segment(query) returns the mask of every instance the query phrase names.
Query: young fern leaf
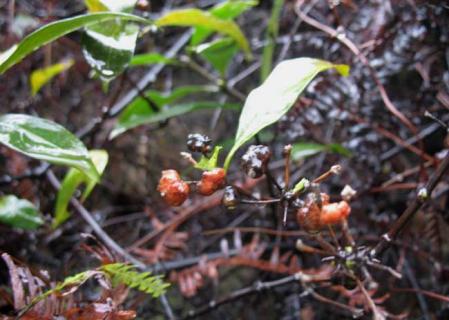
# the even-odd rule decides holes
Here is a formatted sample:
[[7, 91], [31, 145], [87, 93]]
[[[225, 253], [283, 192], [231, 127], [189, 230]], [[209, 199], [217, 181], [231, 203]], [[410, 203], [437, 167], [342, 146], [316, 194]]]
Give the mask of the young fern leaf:
[[134, 266], [121, 263], [115, 263], [113, 264], [108, 264], [101, 267], [104, 272], [110, 276], [112, 284], [115, 286], [119, 284], [123, 284], [127, 286], [149, 294], [154, 297], [158, 297], [164, 293], [169, 284], [162, 281], [161, 276], [152, 276], [150, 272], [140, 272], [136, 271]]

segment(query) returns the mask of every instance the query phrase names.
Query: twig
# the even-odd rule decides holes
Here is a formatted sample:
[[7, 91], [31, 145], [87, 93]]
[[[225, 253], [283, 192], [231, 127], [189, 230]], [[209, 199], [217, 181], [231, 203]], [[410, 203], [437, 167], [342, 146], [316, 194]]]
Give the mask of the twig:
[[184, 64], [187, 67], [194, 71], [201, 76], [207, 80], [218, 86], [226, 93], [238, 100], [242, 102], [246, 100], [246, 95], [232, 87], [225, 81], [219, 78], [197, 63], [189, 57], [184, 55], [180, 59]]
[[[109, 111], [109, 116], [114, 117], [124, 109], [132, 100], [138, 96], [139, 92], [137, 89], [132, 89], [122, 98], [113, 105]], [[155, 81], [158, 74], [162, 71], [165, 66], [164, 64], [157, 64], [151, 68], [149, 72], [137, 83], [137, 88], [140, 90], [144, 90], [151, 82]], [[184, 32], [167, 52], [165, 55], [168, 58], [173, 58], [184, 46], [189, 41], [192, 31], [188, 31]]]
[[[145, 264], [132, 256], [127, 252], [111, 238], [109, 236], [101, 227], [93, 217], [89, 211], [76, 199], [72, 197], [71, 202], [73, 206], [79, 213], [82, 217], [90, 226], [96, 234], [103, 242], [107, 247], [118, 254], [123, 258], [140, 268], [145, 268]], [[47, 178], [55, 190], [60, 190], [61, 185], [59, 181], [51, 169], [46, 174]]]
[[362, 282], [356, 276], [355, 279], [359, 288], [363, 294], [373, 314], [373, 320], [384, 320], [386, 319], [384, 315], [378, 310], [378, 308], [367, 291]]
[[423, 316], [425, 320], [430, 320], [431, 318], [429, 314], [429, 311], [427, 303], [425, 298], [421, 292], [419, 287], [418, 282], [410, 266], [409, 262], [405, 259], [403, 268], [406, 275], [413, 287], [416, 291], [416, 294], [418, 302], [422, 311]]
[[395, 221], [393, 225], [388, 232], [384, 234], [378, 244], [371, 250], [370, 255], [373, 257], [380, 255], [390, 244], [407, 225], [414, 216], [427, 200], [429, 200], [434, 189], [445, 173], [449, 168], [449, 151], [444, 160], [433, 174], [427, 184], [424, 188], [420, 189], [419, 194], [416, 195], [413, 201], [407, 208], [403, 214]]
[[221, 299], [216, 300], [212, 300], [206, 305], [197, 309], [196, 311], [190, 311], [184, 319], [190, 319], [198, 317], [217, 308], [222, 305], [229, 303], [245, 296], [252, 294], [257, 293], [275, 288], [299, 281], [303, 283], [315, 282], [320, 281], [324, 281], [328, 280], [328, 277], [324, 277], [320, 275], [307, 275], [300, 271], [293, 275], [282, 278], [277, 280], [264, 282], [257, 281], [253, 285], [233, 292], [227, 296]]

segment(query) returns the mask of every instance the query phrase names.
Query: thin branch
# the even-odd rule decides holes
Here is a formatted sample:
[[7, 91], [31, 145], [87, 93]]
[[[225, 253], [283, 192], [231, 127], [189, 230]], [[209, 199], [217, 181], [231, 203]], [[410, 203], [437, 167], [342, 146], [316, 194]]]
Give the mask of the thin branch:
[[371, 250], [370, 255], [373, 257], [380, 255], [390, 244], [407, 225], [410, 221], [421, 208], [425, 202], [429, 200], [433, 191], [443, 176], [449, 169], [449, 151], [444, 160], [433, 174], [427, 184], [424, 188], [420, 189], [419, 194], [416, 195], [413, 201], [407, 208], [403, 214], [395, 221], [393, 225], [388, 232], [384, 234], [378, 244]]
[[222, 305], [226, 304], [248, 295], [265, 291], [292, 283], [297, 282], [307, 283], [312, 282], [324, 281], [328, 280], [328, 277], [324, 277], [321, 275], [307, 275], [300, 271], [294, 274], [277, 280], [264, 282], [257, 281], [251, 286], [237, 290], [225, 297], [217, 300], [211, 300], [208, 304], [201, 307], [196, 310], [191, 310], [188, 314], [184, 319], [190, 319], [198, 317], [215, 309]]

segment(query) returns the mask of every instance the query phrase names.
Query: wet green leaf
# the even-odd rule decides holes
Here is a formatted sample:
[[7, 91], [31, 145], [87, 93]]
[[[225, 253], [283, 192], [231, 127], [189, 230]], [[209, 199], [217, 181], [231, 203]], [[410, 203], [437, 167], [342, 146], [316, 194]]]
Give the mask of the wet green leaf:
[[36, 70], [31, 73], [30, 80], [31, 92], [33, 96], [47, 83], [54, 77], [57, 75], [70, 68], [74, 63], [73, 59], [52, 65], [45, 68], [40, 69]]
[[329, 69], [334, 68], [343, 75], [347, 75], [349, 71], [349, 67], [345, 65], [336, 65], [326, 61], [310, 58], [298, 58], [284, 61], [277, 65], [262, 85], [252, 91], [247, 98], [240, 117], [234, 145], [227, 157], [225, 163], [225, 170], [229, 167], [231, 159], [237, 150], [261, 130], [279, 120], [290, 108], [295, 102], [300, 94], [319, 72]]
[[[111, 139], [129, 129], [136, 127], [135, 123], [139, 123], [143, 119], [150, 116], [154, 116], [154, 112], [146, 99], [142, 97], [138, 97], [129, 104], [119, 115], [118, 122], [110, 137]], [[193, 85], [189, 86], [185, 86], [179, 87], [170, 92], [171, 93], [164, 94], [158, 91], [152, 90], [145, 91], [145, 96], [153, 102], [160, 108], [168, 104], [171, 104], [189, 95], [204, 92], [218, 92], [219, 88], [215, 86], [205, 85]]]
[[86, 60], [91, 67], [102, 80], [107, 82], [113, 79], [124, 70], [129, 63], [134, 53], [139, 28], [136, 24], [125, 22], [127, 21], [107, 21], [87, 27], [83, 35], [82, 42], [83, 53]]
[[249, 60], [252, 56], [250, 47], [246, 38], [238, 26], [232, 21], [219, 18], [208, 12], [197, 9], [184, 9], [180, 10], [171, 11], [155, 21], [156, 26], [162, 27], [167, 26], [202, 27], [211, 31], [227, 35], [235, 40], [236, 42], [245, 53]]
[[[228, 0], [220, 3], [213, 7], [209, 12], [214, 16], [221, 19], [228, 20], [232, 20], [234, 19], [252, 7], [257, 5], [258, 1], [245, 0], [241, 1]], [[199, 44], [205, 40], [208, 36], [212, 34], [212, 31], [207, 28], [201, 27], [195, 27], [191, 39], [191, 45], [195, 46]]]
[[0, 222], [11, 226], [17, 228], [32, 230], [36, 229], [44, 223], [36, 207], [30, 202], [28, 200], [20, 199], [13, 195], [8, 195], [0, 197]]
[[24, 38], [20, 43], [13, 46], [4, 52], [0, 54], [0, 75], [19, 62], [29, 54], [46, 44], [59, 38], [82, 27], [88, 26], [99, 22], [117, 19], [132, 21], [148, 24], [152, 23], [149, 20], [133, 15], [115, 12], [99, 12], [69, 18], [50, 23], [33, 32]]
[[171, 65], [175, 65], [180, 64], [178, 60], [172, 58], [168, 58], [158, 53], [148, 53], [146, 54], [142, 54], [134, 55], [131, 60], [130, 62], [130, 66], [138, 66], [145, 65], [160, 64]]
[[238, 50], [234, 40], [229, 38], [219, 39], [209, 43], [205, 43], [200, 45], [195, 48], [195, 52], [212, 64], [213, 67], [220, 72], [220, 74], [224, 77], [226, 71], [229, 64], [234, 56]]
[[[52, 225], [54, 229], [67, 220], [70, 216], [67, 210], [70, 201], [76, 190], [81, 184], [85, 184], [85, 188], [80, 201], [85, 201], [92, 191], [98, 181], [94, 180], [87, 176], [82, 172], [74, 168], [71, 168], [66, 175], [62, 183], [59, 191], [58, 191], [55, 208], [55, 217]], [[108, 162], [108, 153], [104, 150], [91, 150], [89, 153], [91, 159], [96, 168], [97, 172], [102, 175]]]
[[110, 139], [114, 138], [128, 130], [141, 125], [155, 123], [169, 119], [173, 117], [204, 109], [210, 109], [221, 108], [238, 110], [241, 105], [228, 103], [226, 104], [221, 104], [217, 102], [208, 102], [200, 101], [196, 102], [175, 105], [165, 108], [158, 112], [153, 112], [150, 107], [146, 106], [137, 112], [131, 115], [124, 121], [118, 123], [110, 135]]
[[[84, 57], [95, 73], [102, 81], [107, 82], [113, 79], [125, 69], [133, 56], [139, 29], [136, 24], [118, 20], [112, 20], [99, 23], [86, 27], [82, 40], [82, 45]], [[131, 12], [137, 0], [124, 0], [120, 1], [112, 0], [91, 0], [85, 2], [89, 9], [117, 12]]]
[[7, 114], [0, 117], [0, 143], [5, 145], [32, 158], [47, 161], [51, 163], [74, 167], [82, 171], [92, 179], [99, 180], [99, 175], [89, 156], [88, 151], [80, 140], [62, 126], [54, 122], [44, 119], [23, 114]]

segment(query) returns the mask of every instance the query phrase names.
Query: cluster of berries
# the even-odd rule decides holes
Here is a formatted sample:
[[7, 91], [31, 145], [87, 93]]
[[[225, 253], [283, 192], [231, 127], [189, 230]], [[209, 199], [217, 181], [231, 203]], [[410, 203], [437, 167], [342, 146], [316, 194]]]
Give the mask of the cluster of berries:
[[312, 233], [320, 231], [324, 226], [329, 225], [336, 224], [347, 218], [349, 216], [351, 209], [347, 201], [343, 201], [331, 203], [329, 201], [329, 195], [322, 193], [319, 195], [310, 191], [306, 196], [303, 206], [297, 210], [296, 217], [298, 224], [301, 226], [307, 231]]
[[[281, 192], [279, 199], [273, 199], [269, 201], [278, 202], [284, 207], [286, 213], [289, 207], [296, 210], [296, 220], [303, 229], [309, 232], [318, 232], [326, 226], [338, 223], [347, 218], [350, 213], [351, 209], [347, 201], [343, 201], [330, 203], [328, 194], [318, 192], [318, 183], [313, 183], [314, 187], [298, 192], [284, 188]], [[165, 201], [172, 206], [181, 206], [190, 194], [192, 185], [198, 194], [208, 196], [225, 187], [226, 181], [226, 171], [222, 168], [216, 168], [203, 171], [200, 181], [193, 181], [187, 182], [182, 179], [176, 170], [164, 170], [158, 186], [158, 190]], [[268, 165], [271, 155], [270, 149], [263, 145], [251, 145], [241, 159], [241, 167], [250, 178], [256, 179], [267, 173]], [[206, 156], [212, 151], [211, 140], [206, 136], [197, 133], [188, 135], [187, 146], [190, 151], [200, 153]], [[238, 188], [232, 186], [226, 186], [221, 203], [230, 210], [235, 209], [239, 203], [257, 203], [257, 201], [249, 201], [241, 199]], [[331, 170], [316, 180], [321, 181], [336, 170]], [[288, 163], [285, 168], [288, 170]], [[313, 192], [306, 192], [313, 189]]]
[[[225, 186], [226, 172], [223, 168], [215, 168], [208, 171], [203, 171], [202, 176], [200, 181], [187, 182], [182, 179], [177, 171], [172, 169], [162, 171], [162, 176], [159, 182], [158, 190], [166, 203], [172, 206], [178, 206], [182, 205], [190, 193], [192, 183], [195, 187], [197, 193], [206, 196], [212, 195], [215, 192]], [[200, 152], [206, 156], [211, 150], [211, 139], [206, 136], [199, 134], [189, 134], [187, 141], [187, 145], [190, 151], [195, 152]]]

